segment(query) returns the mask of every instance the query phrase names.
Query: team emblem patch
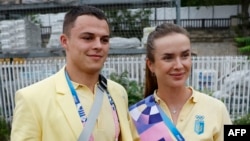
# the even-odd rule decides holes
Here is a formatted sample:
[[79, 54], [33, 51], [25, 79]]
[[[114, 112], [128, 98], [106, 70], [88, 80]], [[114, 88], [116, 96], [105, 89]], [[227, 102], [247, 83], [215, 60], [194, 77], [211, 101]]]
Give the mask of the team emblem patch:
[[204, 116], [200, 115], [196, 115], [195, 118], [196, 118], [195, 123], [194, 131], [198, 134], [202, 134], [204, 131]]

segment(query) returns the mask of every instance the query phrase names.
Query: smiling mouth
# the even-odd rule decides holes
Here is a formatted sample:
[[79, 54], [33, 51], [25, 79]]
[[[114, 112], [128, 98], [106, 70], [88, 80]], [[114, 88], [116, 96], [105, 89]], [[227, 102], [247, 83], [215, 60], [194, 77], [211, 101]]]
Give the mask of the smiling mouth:
[[100, 55], [89, 55], [90, 58], [97, 61], [98, 60], [99, 60], [103, 57]]
[[100, 57], [101, 58], [103, 56], [99, 55], [88, 55], [91, 57]]
[[181, 76], [185, 74], [183, 73], [180, 73], [176, 74], [171, 74], [171, 76]]

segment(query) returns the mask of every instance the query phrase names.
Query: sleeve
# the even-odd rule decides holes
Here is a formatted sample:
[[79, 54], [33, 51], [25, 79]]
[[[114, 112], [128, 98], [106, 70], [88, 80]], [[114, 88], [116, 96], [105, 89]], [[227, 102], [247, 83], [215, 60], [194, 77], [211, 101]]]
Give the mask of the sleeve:
[[133, 139], [133, 141], [140, 141], [139, 135], [133, 121], [131, 117], [129, 119], [130, 127]]
[[20, 92], [22, 91], [17, 91], [15, 97], [15, 106], [12, 124], [11, 135], [11, 141], [41, 141], [41, 130], [39, 126], [39, 124], [34, 112], [32, 109], [31, 101], [26, 99], [25, 100], [25, 95]]
[[137, 130], [129, 113], [128, 108], [128, 95], [126, 90], [123, 86], [122, 88], [123, 94], [122, 98], [123, 96], [127, 109], [127, 117], [129, 124], [130, 130], [133, 140], [134, 141], [139, 141], [140, 140], [139, 137]]
[[232, 120], [231, 119], [228, 111], [225, 105], [223, 104], [225, 103], [222, 103], [221, 112], [221, 120], [220, 125], [221, 123], [220, 127], [221, 126], [220, 130], [221, 129], [218, 134], [218, 136], [215, 136], [215, 141], [223, 141], [224, 139], [224, 125], [230, 125], [232, 124]]

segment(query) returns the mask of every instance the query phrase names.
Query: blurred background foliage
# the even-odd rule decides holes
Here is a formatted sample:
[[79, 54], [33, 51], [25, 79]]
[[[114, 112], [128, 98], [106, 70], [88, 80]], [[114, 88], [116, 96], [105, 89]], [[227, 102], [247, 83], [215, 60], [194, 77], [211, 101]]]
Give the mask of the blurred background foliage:
[[112, 73], [111, 72], [110, 79], [120, 84], [126, 89], [128, 96], [128, 98], [129, 106], [139, 101], [143, 98], [143, 86], [142, 84], [138, 84], [135, 80], [130, 80], [128, 77], [128, 71], [127, 73], [126, 71], [121, 74], [120, 75], [116, 73]]

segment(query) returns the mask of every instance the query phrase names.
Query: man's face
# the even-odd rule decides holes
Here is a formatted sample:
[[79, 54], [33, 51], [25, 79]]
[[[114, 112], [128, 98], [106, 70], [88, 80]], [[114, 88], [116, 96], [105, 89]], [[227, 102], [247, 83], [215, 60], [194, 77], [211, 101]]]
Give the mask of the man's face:
[[82, 15], [77, 18], [72, 29], [69, 31], [70, 35], [62, 35], [61, 37], [61, 41], [62, 45], [65, 49], [66, 53], [67, 65], [68, 66], [75, 69], [75, 71], [83, 71], [86, 73], [100, 73], [98, 72], [102, 69], [104, 62], [105, 62], [108, 55], [109, 47], [109, 38], [110, 33], [108, 24], [105, 20], [101, 20], [93, 16], [87, 15]]

